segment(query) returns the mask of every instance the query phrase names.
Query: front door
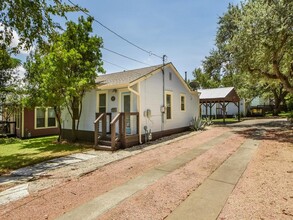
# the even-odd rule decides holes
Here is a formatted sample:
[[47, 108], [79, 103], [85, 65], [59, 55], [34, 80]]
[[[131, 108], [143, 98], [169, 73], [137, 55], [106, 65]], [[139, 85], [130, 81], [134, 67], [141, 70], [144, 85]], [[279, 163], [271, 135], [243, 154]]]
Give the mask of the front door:
[[[130, 93], [128, 92], [124, 92], [126, 93], [122, 93], [122, 112], [130, 112]], [[126, 118], [126, 134], [131, 134], [131, 130], [130, 115], [127, 115]]]

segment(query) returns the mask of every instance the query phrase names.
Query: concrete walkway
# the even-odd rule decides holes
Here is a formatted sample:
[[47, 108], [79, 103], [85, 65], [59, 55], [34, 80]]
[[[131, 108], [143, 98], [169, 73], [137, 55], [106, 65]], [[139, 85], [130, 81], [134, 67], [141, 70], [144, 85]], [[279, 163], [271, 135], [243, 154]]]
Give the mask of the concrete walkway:
[[245, 170], [253, 154], [257, 148], [260, 140], [254, 140], [248, 139], [244, 144], [215, 171], [205, 180], [201, 186], [197, 189], [167, 217], [168, 220], [179, 220], [177, 219], [192, 220], [196, 219], [199, 220], [213, 220], [217, 218], [225, 204], [227, 199]]
[[[57, 169], [58, 168], [81, 162], [86, 161], [90, 159], [97, 157], [90, 151], [86, 153], [78, 153], [63, 157], [54, 159], [44, 162], [31, 166], [29, 166], [12, 171], [10, 176], [0, 176], [0, 184], [7, 184], [12, 183], [25, 182], [46, 174], [48, 171]], [[28, 183], [24, 183], [11, 188], [0, 193], [0, 205], [8, 203], [22, 198], [29, 195], [28, 189], [29, 185]]]

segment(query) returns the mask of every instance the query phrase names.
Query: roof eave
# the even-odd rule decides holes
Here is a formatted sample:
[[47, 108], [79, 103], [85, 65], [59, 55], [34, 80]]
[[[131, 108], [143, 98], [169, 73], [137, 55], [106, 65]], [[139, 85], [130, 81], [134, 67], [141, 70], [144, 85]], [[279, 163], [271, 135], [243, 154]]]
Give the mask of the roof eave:
[[116, 85], [99, 85], [101, 86], [97, 85], [96, 88], [97, 89], [101, 90], [116, 89], [124, 88], [128, 87], [129, 84], [118, 84]]

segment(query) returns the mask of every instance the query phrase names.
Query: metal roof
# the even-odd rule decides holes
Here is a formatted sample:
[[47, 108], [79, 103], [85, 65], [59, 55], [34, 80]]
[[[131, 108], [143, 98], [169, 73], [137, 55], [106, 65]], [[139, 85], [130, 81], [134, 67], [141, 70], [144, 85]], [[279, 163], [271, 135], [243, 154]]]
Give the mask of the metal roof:
[[162, 65], [159, 65], [148, 67], [137, 69], [126, 71], [118, 72], [109, 74], [99, 75], [96, 79], [95, 81], [98, 86], [116, 86], [129, 84], [135, 81], [144, 76], [149, 74], [162, 67], [164, 65], [160, 64]]
[[197, 91], [201, 93], [200, 96], [200, 101], [202, 102], [206, 102], [221, 101], [236, 102], [240, 100], [240, 99], [235, 90], [234, 87], [224, 87], [222, 88], [204, 89], [199, 90]]

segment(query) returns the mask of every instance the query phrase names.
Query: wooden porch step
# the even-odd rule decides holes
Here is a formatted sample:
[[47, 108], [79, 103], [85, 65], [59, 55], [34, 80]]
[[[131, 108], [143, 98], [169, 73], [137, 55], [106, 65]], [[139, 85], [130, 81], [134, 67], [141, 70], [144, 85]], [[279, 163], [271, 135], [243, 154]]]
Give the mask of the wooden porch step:
[[99, 140], [98, 144], [101, 145], [107, 146], [111, 146], [111, 140], [106, 140], [102, 139], [104, 140]]
[[94, 147], [96, 148], [94, 149], [99, 150], [112, 151], [113, 151], [111, 147], [112, 146], [100, 145], [99, 145]]

